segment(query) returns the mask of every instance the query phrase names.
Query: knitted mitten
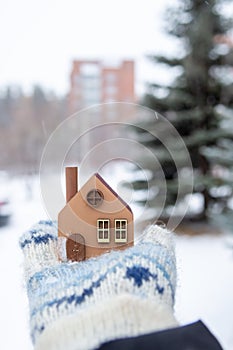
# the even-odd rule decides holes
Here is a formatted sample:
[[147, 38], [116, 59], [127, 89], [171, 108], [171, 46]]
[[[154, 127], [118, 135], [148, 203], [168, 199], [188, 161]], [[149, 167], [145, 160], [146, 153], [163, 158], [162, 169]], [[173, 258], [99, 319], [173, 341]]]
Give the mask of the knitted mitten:
[[176, 278], [176, 267], [172, 234], [166, 230], [156, 226], [149, 227], [135, 246], [122, 251], [114, 251], [86, 261], [61, 263], [57, 258], [57, 227], [52, 221], [42, 221], [20, 239], [20, 243], [25, 259], [25, 269], [30, 309], [31, 336], [37, 350], [47, 349], [54, 350], [63, 350], [92, 349], [109, 340], [143, 334], [177, 325], [173, 312]]

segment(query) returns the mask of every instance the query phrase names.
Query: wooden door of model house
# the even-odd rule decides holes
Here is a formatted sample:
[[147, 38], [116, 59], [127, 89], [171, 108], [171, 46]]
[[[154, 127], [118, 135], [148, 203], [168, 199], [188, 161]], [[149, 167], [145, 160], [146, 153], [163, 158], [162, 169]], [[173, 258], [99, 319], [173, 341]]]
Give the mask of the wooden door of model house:
[[68, 260], [77, 261], [81, 261], [85, 259], [85, 242], [84, 237], [80, 234], [71, 234], [67, 240], [66, 244], [67, 258]]

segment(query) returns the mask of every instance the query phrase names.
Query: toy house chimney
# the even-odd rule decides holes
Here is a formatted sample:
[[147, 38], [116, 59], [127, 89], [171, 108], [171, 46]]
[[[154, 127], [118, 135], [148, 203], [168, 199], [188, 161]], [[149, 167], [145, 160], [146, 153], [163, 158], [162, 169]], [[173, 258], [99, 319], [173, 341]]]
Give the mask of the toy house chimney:
[[78, 191], [78, 167], [66, 167], [66, 202], [68, 203], [74, 196]]

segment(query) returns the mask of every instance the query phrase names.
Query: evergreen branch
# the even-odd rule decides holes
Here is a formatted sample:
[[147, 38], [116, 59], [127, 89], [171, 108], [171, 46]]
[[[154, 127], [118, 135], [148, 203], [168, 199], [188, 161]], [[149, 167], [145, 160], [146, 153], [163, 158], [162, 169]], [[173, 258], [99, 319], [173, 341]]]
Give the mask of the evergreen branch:
[[157, 63], [162, 63], [170, 66], [171, 67], [182, 66], [183, 64], [183, 58], [170, 58], [162, 56], [157, 56], [149, 55], [148, 58], [154, 62]]

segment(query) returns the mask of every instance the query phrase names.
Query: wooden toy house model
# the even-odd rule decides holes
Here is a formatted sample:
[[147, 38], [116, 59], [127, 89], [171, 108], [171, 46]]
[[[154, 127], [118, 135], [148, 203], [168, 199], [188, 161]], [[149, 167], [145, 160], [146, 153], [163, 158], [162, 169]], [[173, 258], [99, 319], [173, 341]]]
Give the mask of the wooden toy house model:
[[63, 239], [65, 247], [66, 255], [65, 259], [76, 261], [81, 261], [114, 249], [124, 249], [133, 245], [134, 241], [133, 213], [130, 208], [104, 180], [99, 174], [95, 174], [86, 182], [82, 188], [78, 191], [78, 167], [68, 167], [66, 170], [66, 197], [67, 203], [58, 216], [58, 236]]

